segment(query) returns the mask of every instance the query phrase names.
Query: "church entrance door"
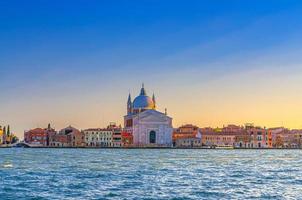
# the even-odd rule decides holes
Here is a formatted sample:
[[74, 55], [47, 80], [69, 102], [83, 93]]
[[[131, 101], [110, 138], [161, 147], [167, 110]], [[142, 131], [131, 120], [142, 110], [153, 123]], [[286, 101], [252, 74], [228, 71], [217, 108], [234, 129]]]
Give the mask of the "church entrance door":
[[150, 131], [149, 138], [150, 143], [152, 144], [156, 143], [156, 132], [154, 131]]

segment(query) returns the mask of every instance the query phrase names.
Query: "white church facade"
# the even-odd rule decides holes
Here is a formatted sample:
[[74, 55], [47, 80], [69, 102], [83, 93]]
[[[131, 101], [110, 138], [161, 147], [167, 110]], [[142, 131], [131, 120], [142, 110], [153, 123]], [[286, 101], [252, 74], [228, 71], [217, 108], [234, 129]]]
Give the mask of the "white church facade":
[[129, 95], [127, 105], [127, 114], [124, 118], [124, 126], [126, 130], [132, 133], [133, 137], [133, 146], [138, 147], [172, 147], [172, 135], [173, 131], [172, 122], [172, 117], [167, 116], [167, 112], [163, 113], [156, 110], [156, 103], [154, 93], [152, 98], [148, 96], [143, 85], [140, 92], [140, 94], [132, 102], [130, 93]]

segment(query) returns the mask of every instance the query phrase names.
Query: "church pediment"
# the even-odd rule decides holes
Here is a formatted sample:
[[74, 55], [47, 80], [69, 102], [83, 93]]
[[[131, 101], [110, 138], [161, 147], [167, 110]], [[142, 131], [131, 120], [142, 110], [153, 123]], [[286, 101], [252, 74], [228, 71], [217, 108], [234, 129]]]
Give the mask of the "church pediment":
[[144, 122], [165, 122], [170, 120], [171, 118], [160, 112], [152, 110], [150, 110], [143, 112], [136, 116], [137, 120], [139, 118], [140, 121], [142, 122], [146, 121]]

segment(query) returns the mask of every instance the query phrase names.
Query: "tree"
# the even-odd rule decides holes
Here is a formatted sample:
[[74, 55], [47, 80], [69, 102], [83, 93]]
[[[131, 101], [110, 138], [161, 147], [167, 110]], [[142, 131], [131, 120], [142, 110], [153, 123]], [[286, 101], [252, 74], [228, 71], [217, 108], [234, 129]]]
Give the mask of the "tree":
[[7, 135], [9, 138], [10, 134], [10, 125], [8, 125], [7, 128]]
[[12, 143], [13, 144], [18, 142], [19, 141], [18, 137], [14, 135], [12, 138], [11, 144]]

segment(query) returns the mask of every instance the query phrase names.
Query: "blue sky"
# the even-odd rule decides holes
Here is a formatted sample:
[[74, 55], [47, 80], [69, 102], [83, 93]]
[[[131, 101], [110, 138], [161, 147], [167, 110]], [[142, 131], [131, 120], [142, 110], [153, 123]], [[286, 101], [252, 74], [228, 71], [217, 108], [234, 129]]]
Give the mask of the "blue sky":
[[[30, 1], [0, 1], [0, 71], [1, 75], [0, 88], [1, 92], [0, 109], [3, 114], [0, 120], [0, 124], [12, 124], [18, 133], [33, 126], [45, 126], [50, 121], [59, 128], [72, 124], [80, 128], [91, 126], [104, 126], [110, 121], [122, 122], [122, 116], [125, 112], [124, 106], [129, 90], [134, 97], [138, 92], [141, 82], [144, 82], [149, 93], [156, 92], [161, 109], [168, 107], [175, 120], [175, 125], [191, 122], [201, 126], [243, 122], [249, 120], [257, 122], [261, 125], [276, 125], [284, 121], [291, 126], [301, 126], [289, 116], [283, 120], [281, 115], [272, 121], [268, 117], [257, 121], [257, 115], [250, 117], [237, 112], [235, 116], [221, 117], [218, 113], [228, 111], [225, 103], [212, 101], [225, 93], [224, 99], [229, 100], [230, 93], [235, 92], [241, 102], [251, 105], [245, 99], [247, 94], [238, 90], [248, 89], [252, 91], [264, 89], [261, 94], [265, 97], [279, 100], [270, 110], [279, 108], [283, 101], [278, 94], [282, 93], [288, 96], [287, 105], [293, 105], [291, 98], [298, 98], [301, 71], [302, 2], [289, 0], [259, 1], [255, 0], [245, 1], [122, 1]], [[280, 80], [284, 80], [284, 90], [275, 89]], [[189, 98], [190, 105], [183, 106], [182, 95]], [[259, 115], [265, 116], [266, 112]]]

